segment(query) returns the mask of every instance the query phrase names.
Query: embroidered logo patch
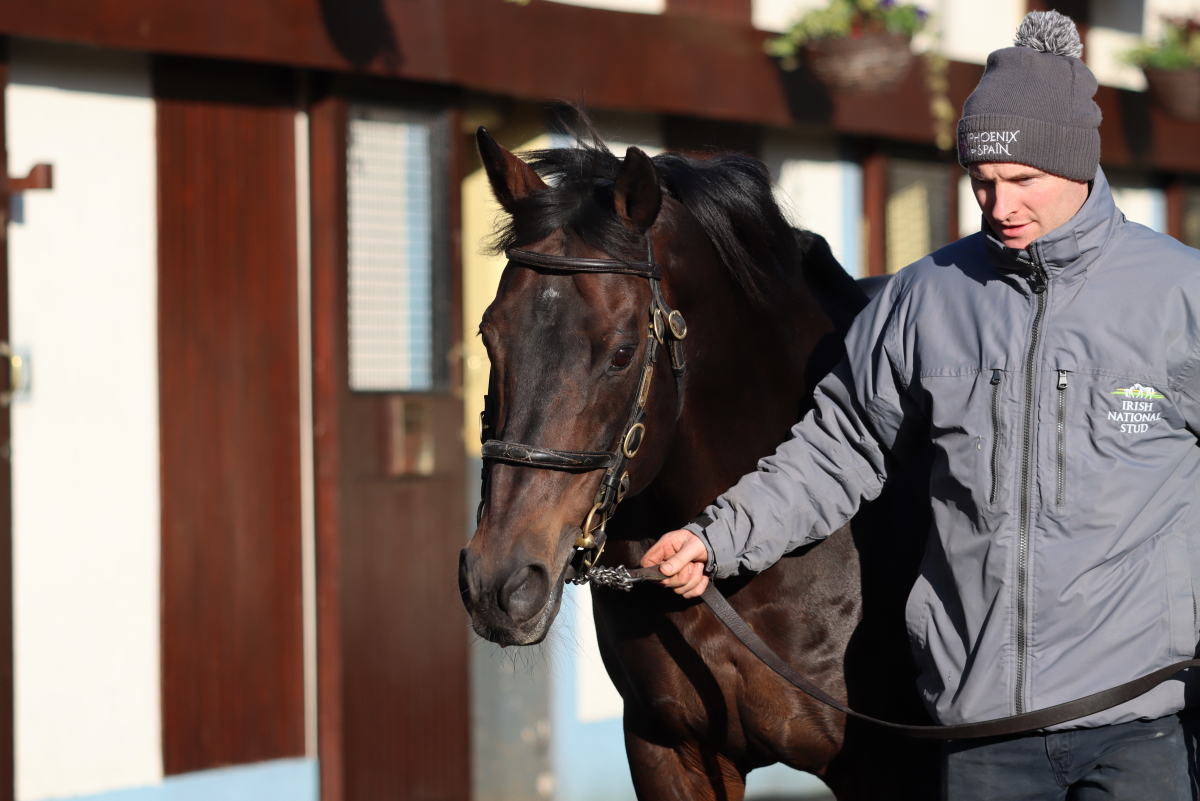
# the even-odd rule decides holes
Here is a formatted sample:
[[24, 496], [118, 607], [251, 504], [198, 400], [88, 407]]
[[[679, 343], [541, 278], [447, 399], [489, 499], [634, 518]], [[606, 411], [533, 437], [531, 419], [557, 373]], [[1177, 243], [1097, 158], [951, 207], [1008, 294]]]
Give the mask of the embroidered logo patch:
[[1108, 420], [1119, 423], [1121, 433], [1142, 433], [1148, 430], [1149, 426], [1161, 418], [1161, 413], [1155, 410], [1155, 400], [1164, 399], [1165, 396], [1159, 393], [1152, 387], [1136, 383], [1128, 387], [1114, 390], [1109, 394], [1123, 397], [1120, 411], [1108, 411]]
[[966, 133], [960, 144], [960, 150], [965, 147], [968, 157], [1012, 155], [1010, 148], [1018, 142], [1019, 130], [1013, 131], [990, 131]]
[[1163, 395], [1156, 392], [1154, 388], [1135, 383], [1131, 387], [1114, 390], [1111, 394], [1118, 395], [1122, 395], [1127, 398], [1152, 399], [1164, 399]]

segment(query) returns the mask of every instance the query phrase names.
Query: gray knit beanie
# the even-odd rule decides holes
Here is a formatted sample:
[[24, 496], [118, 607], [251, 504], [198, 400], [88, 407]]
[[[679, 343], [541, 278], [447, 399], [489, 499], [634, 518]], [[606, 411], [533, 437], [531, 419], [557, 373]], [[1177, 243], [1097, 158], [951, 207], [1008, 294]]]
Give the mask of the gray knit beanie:
[[1008, 162], [1024, 164], [1073, 180], [1089, 181], [1094, 178], [1100, 157], [1100, 109], [1092, 99], [1098, 88], [1093, 72], [1079, 59], [1083, 48], [1073, 20], [1054, 11], [1028, 13], [1018, 29], [1015, 46], [994, 51], [988, 57], [983, 77], [966, 102], [958, 128], [958, 159], [964, 167], [981, 162]]

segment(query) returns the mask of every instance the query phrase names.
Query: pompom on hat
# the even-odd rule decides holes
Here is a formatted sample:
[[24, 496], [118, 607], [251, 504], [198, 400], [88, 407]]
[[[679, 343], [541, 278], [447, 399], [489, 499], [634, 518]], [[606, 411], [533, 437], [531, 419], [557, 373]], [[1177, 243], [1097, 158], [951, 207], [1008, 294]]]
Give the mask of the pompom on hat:
[[983, 77], [964, 105], [963, 116], [958, 125], [958, 157], [963, 167], [982, 162], [1008, 162], [1024, 164], [1073, 180], [1089, 181], [1094, 178], [1100, 157], [1100, 109], [1093, 100], [1098, 84], [1091, 70], [1081, 61], [1082, 43], [1072, 19], [1054, 11], [1028, 13], [1018, 29], [1014, 45], [989, 54]]

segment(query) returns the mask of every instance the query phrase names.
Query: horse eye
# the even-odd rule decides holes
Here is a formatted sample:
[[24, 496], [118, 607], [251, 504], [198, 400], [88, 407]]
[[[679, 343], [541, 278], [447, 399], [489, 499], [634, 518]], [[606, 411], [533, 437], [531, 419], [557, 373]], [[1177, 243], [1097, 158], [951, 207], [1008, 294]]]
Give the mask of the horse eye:
[[620, 369], [625, 368], [631, 361], [635, 351], [635, 347], [631, 346], [626, 346], [619, 349], [614, 356], [611, 365], [613, 368]]

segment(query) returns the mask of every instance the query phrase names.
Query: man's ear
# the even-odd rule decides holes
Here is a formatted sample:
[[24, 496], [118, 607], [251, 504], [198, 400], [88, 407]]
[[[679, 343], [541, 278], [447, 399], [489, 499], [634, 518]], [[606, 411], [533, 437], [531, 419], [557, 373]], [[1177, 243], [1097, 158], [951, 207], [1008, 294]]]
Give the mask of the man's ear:
[[662, 195], [654, 165], [649, 156], [636, 147], [629, 147], [624, 160], [615, 180], [614, 193], [614, 204], [616, 213], [638, 230], [644, 232], [652, 226], [658, 216], [662, 203]]
[[496, 199], [505, 210], [511, 212], [511, 205], [515, 201], [548, 187], [532, 167], [497, 143], [484, 127], [480, 126], [477, 131], [476, 138], [481, 159]]

